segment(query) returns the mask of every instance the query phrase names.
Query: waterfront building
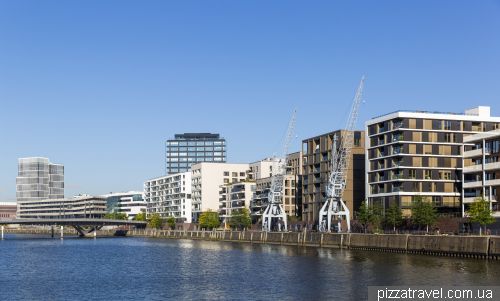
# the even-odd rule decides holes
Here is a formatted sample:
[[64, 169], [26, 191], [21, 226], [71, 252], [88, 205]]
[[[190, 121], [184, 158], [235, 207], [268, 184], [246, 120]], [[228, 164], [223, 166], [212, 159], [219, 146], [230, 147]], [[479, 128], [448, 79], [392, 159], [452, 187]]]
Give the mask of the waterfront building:
[[[302, 152], [299, 151], [288, 155], [287, 172], [283, 179], [283, 186], [284, 190], [283, 201], [283, 208], [287, 216], [302, 217], [302, 177], [301, 173], [302, 169]], [[268, 205], [268, 193], [271, 185], [272, 177], [272, 158], [269, 167], [270, 175], [265, 177], [260, 177], [265, 174], [260, 174], [257, 178], [255, 191], [252, 196], [252, 201], [250, 206], [253, 222], [256, 223], [260, 222], [262, 214]], [[255, 167], [259, 162], [249, 164], [251, 170], [256, 168]]]
[[[477, 133], [499, 129], [500, 117], [490, 117], [490, 107], [476, 107], [465, 111], [465, 113], [448, 113], [417, 111], [398, 111], [374, 118], [365, 123], [366, 133], [366, 197], [371, 205], [377, 201], [381, 201], [383, 208], [387, 208], [395, 202], [408, 214], [411, 203], [417, 195], [428, 197], [438, 208], [439, 212], [460, 215], [462, 211], [460, 199], [463, 192], [467, 198], [472, 191], [467, 191], [478, 187], [462, 187], [462, 172], [464, 164], [462, 158], [464, 144], [466, 137]], [[465, 150], [470, 152], [472, 145], [466, 143]]]
[[[247, 172], [247, 178], [254, 181], [261, 178], [271, 177], [272, 175], [273, 158], [266, 158], [262, 160], [255, 162], [249, 164], [249, 169]], [[279, 161], [279, 159], [276, 160]]]
[[256, 189], [256, 185], [255, 181], [249, 180], [226, 184], [220, 186], [219, 209], [219, 216], [223, 223], [227, 223], [234, 211], [238, 211], [245, 207], [249, 208], [251, 204], [253, 194]]
[[246, 174], [249, 169], [249, 164], [229, 163], [202, 162], [192, 166], [191, 171], [192, 210], [192, 222], [198, 222], [199, 217], [202, 212], [210, 209], [217, 212], [220, 208], [219, 199], [221, 189], [220, 188], [221, 185], [240, 182], [246, 180]]
[[462, 146], [463, 157], [462, 164], [463, 168], [462, 183], [463, 181], [462, 190], [463, 199], [462, 206], [462, 215], [468, 208], [470, 203], [474, 202], [475, 198], [483, 196], [486, 201], [490, 202], [490, 207], [493, 212], [493, 216], [500, 217], [498, 193], [500, 192], [500, 164], [499, 160], [500, 154], [500, 130], [497, 129], [487, 132], [475, 134], [464, 138]]
[[125, 191], [127, 192], [111, 193], [102, 196], [106, 198], [106, 210], [107, 214], [120, 213], [126, 213], [129, 219], [132, 219], [143, 210], [146, 211], [146, 203], [143, 199], [143, 192], [135, 191]]
[[146, 212], [148, 218], [156, 213], [165, 218], [171, 216], [175, 217], [176, 222], [181, 223], [192, 223], [191, 206], [192, 202], [191, 185], [191, 172], [184, 172], [182, 173], [172, 174], [152, 179], [148, 181], [144, 182], [144, 193], [143, 197], [147, 207]]
[[17, 214], [17, 206], [16, 202], [0, 202], [0, 219], [4, 218], [15, 219]]
[[[303, 155], [302, 164], [302, 221], [312, 221], [316, 223], [319, 221], [319, 212], [325, 202], [327, 197], [326, 188], [328, 184], [331, 166], [330, 165], [332, 147], [335, 135], [337, 139], [335, 147], [338, 149], [345, 130], [339, 130], [307, 139], [302, 141], [302, 151]], [[342, 198], [350, 212], [351, 218], [358, 209], [365, 197], [364, 184], [365, 162], [365, 138], [364, 131], [354, 131], [354, 139], [351, 152], [346, 184]]]
[[95, 196], [84, 195], [80, 196], [75, 196], [74, 198], [58, 199], [49, 199], [34, 201], [19, 207], [17, 213], [17, 218], [55, 219], [64, 218], [102, 218], [106, 213], [106, 197], [102, 196]]
[[227, 158], [227, 149], [226, 140], [218, 134], [204, 133], [186, 133], [182, 134], [175, 134], [174, 139], [167, 140], [166, 145], [166, 163], [165, 174], [172, 174], [186, 172], [190, 171], [192, 165], [202, 162], [218, 162], [216, 163], [226, 162]]
[[49, 159], [41, 157], [33, 157], [31, 158], [22, 158], [18, 159], [18, 176], [16, 179], [17, 202], [18, 210], [18, 217], [20, 217], [19, 213], [24, 207], [42, 200], [51, 199], [64, 199], [64, 166], [60, 164], [54, 164], [49, 162]]

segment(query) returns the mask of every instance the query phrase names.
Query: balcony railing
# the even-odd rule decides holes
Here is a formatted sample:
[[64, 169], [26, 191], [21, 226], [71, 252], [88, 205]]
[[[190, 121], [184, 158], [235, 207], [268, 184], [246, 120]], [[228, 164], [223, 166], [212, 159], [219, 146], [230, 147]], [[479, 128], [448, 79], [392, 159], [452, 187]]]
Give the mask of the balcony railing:
[[403, 148], [399, 148], [397, 149], [393, 149], [393, 155], [402, 154], [404, 154], [404, 150]]
[[385, 164], [379, 164], [378, 169], [384, 169], [385, 168]]
[[402, 161], [396, 161], [392, 163], [392, 167], [398, 167], [403, 166], [404, 162]]
[[382, 145], [385, 144], [385, 140], [383, 139], [378, 141], [378, 145]]
[[403, 179], [403, 174], [394, 174], [392, 177], [392, 179]]
[[316, 153], [320, 152], [320, 149], [319, 148], [315, 149], [314, 153], [315, 152]]
[[397, 135], [393, 136], [393, 142], [399, 141], [403, 141], [404, 140], [404, 136], [402, 135]]
[[403, 187], [401, 186], [397, 187], [393, 187], [392, 192], [399, 192], [404, 191]]
[[308, 179], [304, 179], [303, 182], [303, 184], [308, 184]]
[[381, 133], [385, 132], [385, 128], [384, 127], [380, 127], [379, 129], [379, 133]]
[[322, 178], [315, 178], [314, 181], [314, 183], [317, 183], [322, 181]]
[[385, 177], [384, 176], [380, 176], [378, 179], [378, 181], [385, 181]]
[[320, 168], [317, 168], [313, 169], [313, 172], [316, 173], [320, 172]]
[[393, 130], [397, 129], [405, 127], [404, 126], [404, 122], [395, 122], [397, 123], [393, 123]]
[[385, 153], [384, 152], [380, 152], [378, 156], [379, 157], [384, 157], [385, 155]]

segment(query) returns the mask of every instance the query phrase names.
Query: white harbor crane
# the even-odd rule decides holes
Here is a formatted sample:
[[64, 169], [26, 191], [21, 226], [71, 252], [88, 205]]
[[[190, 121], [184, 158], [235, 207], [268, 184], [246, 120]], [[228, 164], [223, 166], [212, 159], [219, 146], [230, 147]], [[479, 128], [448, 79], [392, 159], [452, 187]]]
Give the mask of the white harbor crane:
[[350, 212], [342, 199], [342, 197], [346, 184], [349, 164], [354, 137], [354, 133], [363, 86], [364, 76], [363, 76], [353, 101], [349, 117], [346, 128], [337, 148], [336, 146], [337, 138], [335, 134], [332, 144], [332, 148], [329, 180], [326, 188], [327, 197], [326, 201], [319, 213], [319, 232], [330, 232], [332, 217], [337, 215], [338, 227], [338, 231], [341, 232], [341, 220], [344, 215], [347, 222], [348, 232], [350, 232]]
[[286, 214], [282, 206], [283, 200], [283, 180], [286, 173], [286, 167], [291, 143], [294, 124], [296, 113], [296, 109], [295, 109], [287, 131], [284, 144], [279, 161], [277, 163], [276, 154], [274, 154], [273, 162], [271, 186], [268, 195], [268, 205], [262, 216], [262, 231], [267, 232], [271, 232], [272, 223], [273, 219], [277, 219], [278, 230], [281, 231], [281, 220], [284, 220], [284, 229], [286, 232], [287, 226], [287, 221]]

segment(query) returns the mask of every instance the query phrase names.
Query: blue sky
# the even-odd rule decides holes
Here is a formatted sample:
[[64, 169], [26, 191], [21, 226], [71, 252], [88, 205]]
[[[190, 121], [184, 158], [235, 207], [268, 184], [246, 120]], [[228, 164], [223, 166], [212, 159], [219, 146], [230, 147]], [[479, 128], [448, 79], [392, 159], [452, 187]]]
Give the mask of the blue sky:
[[18, 158], [40, 156], [65, 165], [66, 185], [84, 186], [80, 188], [66, 188], [66, 198], [79, 193], [98, 194], [128, 190], [141, 190], [144, 181], [164, 174], [164, 142], [176, 133], [193, 132], [219, 133], [228, 140], [228, 162], [254, 162], [281, 150], [282, 138], [295, 107], [297, 111], [292, 151], [301, 150], [301, 140], [345, 127], [345, 117], [362, 75], [366, 77], [363, 98], [366, 102], [360, 109], [357, 127], [362, 130], [364, 121], [385, 113], [401, 109], [461, 112], [477, 105], [491, 106], [492, 116], [500, 116], [498, 89], [500, 78], [500, 1], [0, 1], [0, 191], [0, 202], [15, 197]]

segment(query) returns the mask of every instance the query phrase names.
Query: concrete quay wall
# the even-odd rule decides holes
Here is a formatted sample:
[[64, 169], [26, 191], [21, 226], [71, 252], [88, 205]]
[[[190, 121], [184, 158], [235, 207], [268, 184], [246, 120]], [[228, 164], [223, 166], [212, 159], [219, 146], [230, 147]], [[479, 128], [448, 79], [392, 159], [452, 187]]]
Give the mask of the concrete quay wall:
[[[289, 245], [367, 250], [390, 252], [401, 252], [441, 256], [480, 258], [500, 259], [500, 237], [492, 236], [448, 236], [426, 235], [412, 235], [356, 234], [340, 233], [330, 234], [295, 232], [283, 233], [273, 232], [269, 233], [261, 232], [203, 231], [140, 229], [142, 230], [98, 230], [96, 236], [122, 236], [190, 239], [251, 243]], [[4, 234], [37, 234], [44, 235], [51, 234], [51, 230], [38, 230], [4, 229]], [[64, 235], [75, 235], [79, 234], [73, 229], [64, 229]], [[60, 236], [60, 229], [54, 229], [54, 236]], [[94, 233], [88, 233], [86, 237], [93, 237]]]
[[483, 236], [479, 237], [471, 236], [447, 236], [425, 235], [386, 235], [337, 233], [333, 234], [308, 233], [298, 232], [283, 233], [273, 232], [269, 233], [261, 232], [225, 232], [160, 230], [131, 230], [123, 235], [134, 236], [168, 238], [184, 238], [233, 242], [290, 245], [335, 248], [342, 248], [360, 250], [369, 250], [389, 252], [395, 252], [441, 256], [500, 259], [500, 237]]

